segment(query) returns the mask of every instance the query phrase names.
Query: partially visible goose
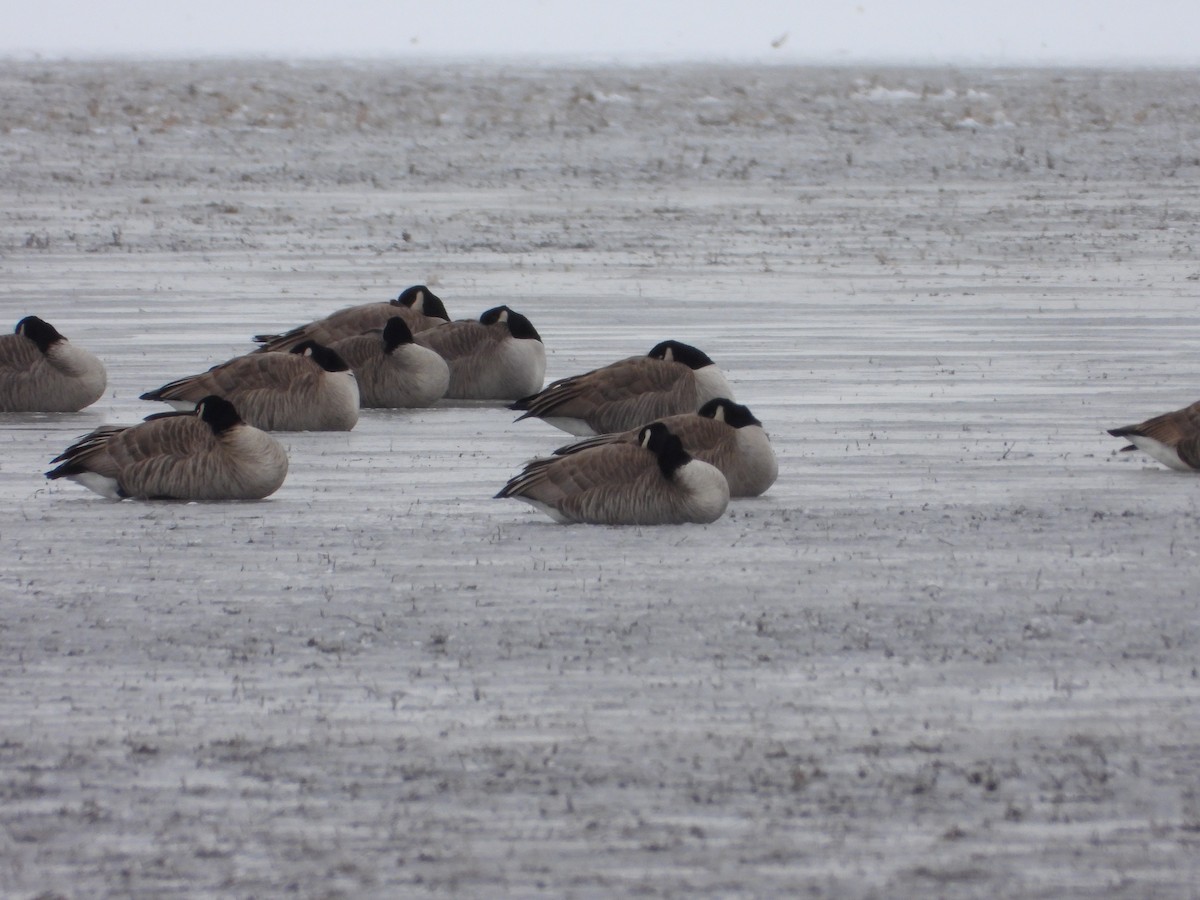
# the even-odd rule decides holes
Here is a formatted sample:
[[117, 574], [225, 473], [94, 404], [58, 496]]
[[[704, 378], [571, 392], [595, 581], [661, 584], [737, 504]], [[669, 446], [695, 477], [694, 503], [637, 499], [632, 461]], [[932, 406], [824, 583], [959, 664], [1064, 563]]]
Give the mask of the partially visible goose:
[[104, 426], [84, 436], [51, 462], [61, 464], [45, 474], [48, 479], [68, 478], [110, 499], [136, 498], [208, 501], [261, 499], [275, 492], [283, 483], [289, 466], [285, 450], [275, 438], [243, 422], [233, 405], [219, 396], [204, 397], [192, 412], [156, 413], [134, 426]]
[[289, 350], [297, 344], [309, 339], [328, 346], [344, 338], [354, 336], [375, 328], [382, 328], [391, 317], [398, 316], [403, 318], [414, 334], [446, 323], [449, 317], [442, 300], [423, 284], [406, 288], [395, 300], [347, 307], [322, 318], [280, 334], [255, 335], [254, 341], [263, 345], [258, 351]]
[[288, 352], [250, 353], [216, 366], [203, 373], [180, 379], [141, 395], [141, 399], [165, 401], [178, 409], [189, 409], [204, 396], [215, 395], [231, 400], [248, 424], [269, 431], [350, 431], [357, 422], [359, 413], [359, 392], [354, 375], [345, 361], [333, 350], [307, 340]]
[[624, 431], [666, 416], [695, 411], [710, 399], [734, 396], [725, 377], [706, 354], [694, 347], [677, 341], [668, 340], [658, 344], [645, 356], [631, 357], [583, 374], [555, 381], [543, 390], [511, 405], [510, 409], [526, 411], [517, 421], [535, 416], [578, 437]]
[[714, 466], [691, 457], [665, 425], [658, 421], [640, 430], [637, 443], [605, 444], [565, 456], [533, 460], [495, 496], [518, 499], [549, 515], [555, 522], [618, 525], [653, 525], [713, 522], [723, 514], [729, 502], [729, 488], [724, 476]]
[[106, 371], [100, 360], [90, 352], [71, 343], [50, 324], [35, 316], [26, 316], [17, 323], [13, 334], [0, 336], [0, 412], [75, 412], [93, 403], [101, 397], [106, 386]]
[[446, 398], [482, 400], [496, 399], [514, 400], [541, 389], [545, 374], [545, 349], [538, 333], [528, 318], [505, 305], [486, 310], [478, 320], [458, 320], [415, 334], [416, 342], [435, 351], [447, 361], [450, 369], [450, 382]]
[[430, 406], [445, 395], [450, 382], [450, 368], [438, 353], [414, 342], [413, 334], [402, 317], [392, 316], [384, 327], [335, 342], [332, 347], [350, 366], [356, 375], [360, 396], [360, 406], [364, 408], [400, 408]]
[[[716, 466], [726, 476], [731, 497], [748, 497], [761, 495], [774, 483], [778, 475], [778, 463], [767, 433], [747, 406], [735, 403], [727, 398], [718, 398], [705, 403], [698, 412], [675, 415], [660, 420], [682, 443], [685, 450], [695, 458]], [[557, 449], [555, 455], [569, 455], [594, 447], [616, 443], [638, 443], [640, 430], [634, 429], [629, 431], [592, 437]]]
[[1171, 469], [1190, 472], [1200, 470], [1200, 401], [1187, 407], [1157, 416], [1140, 423], [1109, 430], [1110, 435], [1126, 438], [1132, 443], [1122, 451], [1141, 450]]

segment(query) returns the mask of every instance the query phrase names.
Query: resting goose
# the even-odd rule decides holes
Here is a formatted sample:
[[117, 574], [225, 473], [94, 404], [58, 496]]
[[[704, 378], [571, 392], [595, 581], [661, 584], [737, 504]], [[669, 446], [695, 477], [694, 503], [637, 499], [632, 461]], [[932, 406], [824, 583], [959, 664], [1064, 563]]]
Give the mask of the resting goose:
[[438, 353], [414, 342], [413, 334], [402, 317], [392, 316], [383, 327], [335, 342], [332, 347], [349, 365], [355, 374], [360, 394], [360, 406], [364, 408], [401, 408], [430, 406], [445, 395], [450, 381], [450, 370], [446, 362]]
[[415, 334], [415, 342], [435, 351], [445, 359], [450, 369], [450, 382], [446, 398], [478, 400], [514, 400], [541, 389], [545, 373], [545, 349], [538, 333], [528, 318], [505, 305], [484, 311], [478, 320], [458, 320]]
[[334, 350], [306, 340], [287, 352], [250, 353], [211, 368], [206, 372], [180, 379], [141, 395], [141, 399], [165, 401], [178, 409], [189, 409], [204, 396], [217, 395], [230, 400], [249, 424], [267, 431], [350, 431], [357, 422], [359, 413], [359, 392], [354, 375], [347, 364]]
[[511, 405], [510, 409], [526, 411], [517, 421], [535, 416], [578, 437], [624, 431], [665, 416], [694, 411], [710, 399], [734, 396], [725, 377], [706, 354], [694, 347], [677, 341], [668, 340], [658, 344], [645, 356], [631, 357], [592, 371], [556, 381], [538, 393], [525, 397]]
[[104, 426], [84, 436], [51, 462], [61, 464], [45, 474], [48, 479], [68, 478], [110, 499], [134, 498], [208, 501], [261, 499], [275, 492], [283, 483], [289, 466], [285, 450], [275, 438], [243, 422], [232, 403], [212, 395], [201, 400], [192, 412], [172, 412], [153, 415], [133, 426]]
[[[778, 474], [778, 463], [767, 433], [749, 408], [726, 398], [718, 398], [705, 403], [698, 412], [675, 415], [660, 420], [682, 443], [685, 450], [697, 459], [714, 465], [724, 474], [728, 483], [731, 497], [748, 497], [762, 495], [775, 481]], [[634, 429], [629, 431], [592, 437], [557, 449], [555, 455], [571, 455], [593, 447], [616, 443], [637, 444], [641, 430]]]
[[1187, 407], [1157, 416], [1140, 423], [1109, 430], [1110, 435], [1126, 438], [1132, 443], [1122, 451], [1141, 450], [1171, 469], [1189, 472], [1200, 470], [1200, 401]]
[[17, 323], [13, 334], [0, 336], [0, 412], [75, 412], [93, 403], [101, 397], [106, 386], [106, 370], [100, 360], [90, 352], [71, 343], [50, 324], [35, 316], [26, 316]]
[[354, 306], [339, 310], [322, 319], [300, 326], [282, 334], [255, 335], [254, 341], [263, 345], [258, 351], [288, 350], [300, 342], [311, 340], [326, 345], [385, 325], [388, 319], [398, 315], [404, 319], [414, 334], [446, 323], [449, 318], [442, 300], [424, 285], [416, 285], [406, 289], [394, 300], [384, 303], [373, 303]]
[[555, 522], [618, 525], [652, 525], [713, 522], [723, 514], [729, 502], [729, 488], [724, 476], [714, 466], [691, 457], [664, 424], [657, 422], [640, 429], [637, 442], [605, 444], [565, 456], [533, 460], [495, 496], [518, 499], [549, 515]]

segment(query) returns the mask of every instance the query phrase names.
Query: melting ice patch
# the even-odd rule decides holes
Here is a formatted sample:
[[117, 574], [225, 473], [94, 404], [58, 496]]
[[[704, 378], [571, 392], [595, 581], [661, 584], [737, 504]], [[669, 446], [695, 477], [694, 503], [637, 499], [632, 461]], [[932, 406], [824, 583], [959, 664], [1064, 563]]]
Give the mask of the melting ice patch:
[[860, 83], [858, 89], [851, 94], [852, 99], [873, 102], [904, 102], [916, 100], [939, 102], [952, 101], [961, 97], [969, 99], [987, 99], [990, 94], [972, 88], [962, 92], [947, 87], [937, 91], [926, 88], [920, 91], [916, 91], [906, 88], [891, 88], [878, 84]]
[[969, 114], [964, 116], [955, 123], [955, 127], [962, 129], [979, 130], [993, 128], [1009, 128], [1014, 127], [1003, 110], [998, 110], [992, 113], [975, 115]]
[[868, 88], [859, 90], [852, 94], [853, 98], [875, 102], [897, 102], [918, 99], [923, 95], [908, 89], [890, 89], [877, 84]]

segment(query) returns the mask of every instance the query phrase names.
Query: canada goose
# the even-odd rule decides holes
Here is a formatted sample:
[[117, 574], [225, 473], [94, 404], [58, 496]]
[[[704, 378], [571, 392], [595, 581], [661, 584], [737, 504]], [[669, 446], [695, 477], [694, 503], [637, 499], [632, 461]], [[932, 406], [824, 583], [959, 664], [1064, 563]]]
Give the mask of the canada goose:
[[75, 412], [93, 403], [101, 397], [106, 386], [106, 371], [100, 360], [90, 352], [71, 343], [50, 324], [35, 316], [26, 316], [17, 323], [13, 334], [0, 336], [0, 412]]
[[178, 409], [188, 409], [204, 396], [216, 394], [231, 401], [248, 424], [269, 431], [350, 431], [357, 422], [359, 413], [359, 392], [354, 375], [347, 364], [334, 350], [306, 340], [287, 352], [250, 353], [216, 366], [203, 373], [180, 379], [141, 395], [141, 399], [165, 401]]
[[641, 429], [636, 443], [605, 444], [569, 455], [533, 460], [495, 496], [523, 500], [558, 522], [619, 525], [651, 525], [713, 522], [723, 514], [730, 499], [727, 481], [716, 467], [691, 457], [665, 425], [658, 421]]
[[528, 318], [505, 305], [484, 311], [478, 320], [460, 320], [441, 325], [415, 335], [415, 342], [438, 352], [450, 366], [450, 383], [446, 398], [482, 400], [493, 399], [514, 400], [541, 389], [545, 373], [545, 349], [538, 333]]
[[360, 394], [360, 406], [364, 408], [400, 408], [429, 406], [444, 396], [450, 381], [450, 370], [445, 360], [435, 351], [414, 343], [413, 334], [402, 317], [392, 316], [383, 327], [335, 342], [331, 347], [348, 363], [355, 374]]
[[341, 309], [324, 318], [303, 325], [281, 334], [255, 335], [254, 341], [263, 345], [258, 351], [288, 350], [300, 342], [311, 340], [328, 346], [341, 339], [357, 335], [369, 330], [383, 327], [390, 317], [401, 316], [415, 334], [450, 321], [442, 300], [423, 284], [406, 288], [394, 301], [365, 304]]
[[1132, 443], [1122, 451], [1141, 450], [1171, 469], [1190, 472], [1200, 470], [1200, 401], [1187, 407], [1154, 417], [1138, 424], [1112, 429], [1107, 432], [1113, 436], [1126, 438]]
[[[724, 474], [728, 483], [731, 497], [746, 497], [762, 495], [775, 481], [778, 474], [778, 462], [762, 424], [747, 407], [725, 398], [717, 398], [704, 404], [698, 412], [670, 416], [660, 420], [680, 439], [686, 451], [697, 459], [714, 465]], [[570, 455], [593, 447], [615, 443], [638, 443], [640, 430], [634, 429], [629, 431], [592, 437], [558, 449], [555, 455]]]
[[708, 400], [720, 397], [731, 398], [733, 394], [723, 375], [708, 356], [696, 348], [680, 342], [668, 340], [658, 344], [645, 356], [631, 357], [583, 374], [557, 380], [538, 393], [525, 397], [511, 405], [509, 409], [526, 411], [517, 421], [535, 416], [578, 437], [624, 431], [665, 416], [695, 411]]
[[68, 478], [110, 499], [137, 498], [209, 501], [263, 499], [278, 490], [285, 478], [289, 466], [284, 447], [273, 437], [243, 422], [232, 403], [214, 395], [202, 399], [192, 412], [173, 412], [154, 414], [135, 426], [103, 426], [80, 439], [52, 461], [61, 465], [45, 473], [48, 479]]

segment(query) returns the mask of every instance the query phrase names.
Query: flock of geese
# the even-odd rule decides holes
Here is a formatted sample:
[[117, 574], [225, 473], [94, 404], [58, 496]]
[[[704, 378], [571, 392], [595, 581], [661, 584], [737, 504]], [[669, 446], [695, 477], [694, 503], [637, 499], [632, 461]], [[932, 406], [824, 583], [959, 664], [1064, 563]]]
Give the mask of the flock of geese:
[[[725, 512], [731, 497], [757, 496], [774, 484], [779, 468], [767, 432], [747, 407], [737, 403], [723, 374], [704, 352], [680, 341], [664, 340], [648, 352], [544, 386], [546, 362], [543, 340], [527, 317], [504, 305], [487, 310], [476, 320], [451, 320], [439, 296], [417, 284], [390, 301], [353, 306], [279, 334], [256, 335], [256, 350], [142, 394], [141, 399], [168, 403], [175, 411], [155, 413], [136, 425], [105, 425], [79, 438], [53, 460], [47, 479], [70, 479], [105, 497], [205, 501], [262, 499], [280, 488], [288, 471], [287, 453], [271, 431], [348, 431], [357, 423], [360, 408], [425, 407], [445, 399], [506, 401], [510, 408], [581, 438], [525, 465], [495, 496], [524, 501], [559, 523], [646, 525], [713, 522]], [[107, 385], [102, 361], [34, 315], [19, 320], [13, 334], [0, 336], [0, 412], [74, 412], [99, 400]]]
[[[390, 301], [353, 306], [279, 334], [255, 336], [257, 350], [142, 394], [140, 399], [167, 402], [176, 411], [153, 414], [137, 425], [105, 425], [83, 436], [53, 460], [47, 479], [68, 478], [106, 497], [208, 501], [261, 499], [277, 491], [288, 472], [288, 455], [270, 431], [346, 431], [356, 426], [360, 408], [425, 407], [444, 399], [509, 401], [510, 408], [581, 438], [525, 465], [495, 496], [522, 500], [560, 523], [643, 525], [713, 522], [725, 512], [731, 497], [757, 496], [774, 484], [779, 468], [766, 431], [746, 406], [736, 403], [725, 377], [705, 352], [675, 340], [662, 341], [645, 354], [544, 385], [546, 360], [542, 339], [528, 318], [504, 305], [487, 310], [476, 320], [450, 320], [442, 300], [425, 286], [417, 284]], [[0, 342], [0, 412], [74, 412], [99, 400], [107, 384], [104, 363], [36, 316], [26, 316]], [[1173, 470], [1200, 471], [1200, 402], [1111, 432]]]

